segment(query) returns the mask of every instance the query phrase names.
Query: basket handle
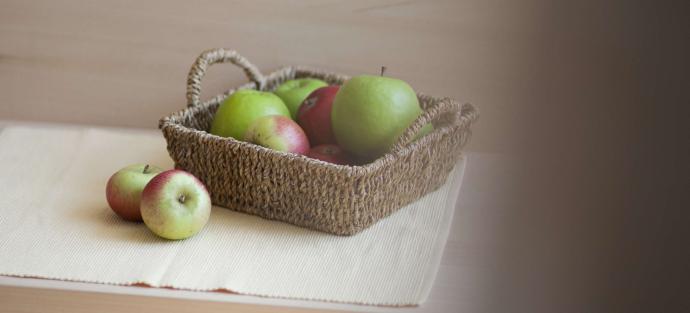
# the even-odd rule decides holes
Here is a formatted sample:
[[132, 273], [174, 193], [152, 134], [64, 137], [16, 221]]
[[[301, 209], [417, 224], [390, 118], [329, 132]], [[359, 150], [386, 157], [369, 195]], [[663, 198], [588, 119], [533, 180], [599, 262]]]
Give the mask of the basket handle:
[[206, 71], [209, 66], [218, 63], [225, 63], [229, 62], [243, 69], [248, 79], [256, 84], [257, 89], [260, 90], [264, 87], [265, 79], [257, 67], [235, 51], [221, 48], [204, 51], [199, 55], [189, 72], [187, 82], [187, 91], [186, 95], [188, 107], [197, 106], [201, 104], [200, 98], [201, 90], [201, 81], [204, 76]]
[[398, 153], [413, 140], [420, 130], [426, 125], [444, 114], [446, 114], [460, 111], [459, 124], [460, 128], [466, 128], [468, 127], [477, 120], [479, 114], [476, 108], [470, 103], [461, 104], [453, 99], [447, 98], [443, 98], [424, 111], [424, 113], [417, 117], [413, 122], [398, 139], [392, 149], [392, 153]]

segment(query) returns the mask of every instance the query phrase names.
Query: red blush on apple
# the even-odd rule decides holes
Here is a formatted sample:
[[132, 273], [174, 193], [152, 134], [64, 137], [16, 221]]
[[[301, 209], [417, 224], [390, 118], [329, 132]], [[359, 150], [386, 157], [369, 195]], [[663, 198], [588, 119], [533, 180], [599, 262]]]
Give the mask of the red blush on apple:
[[312, 92], [299, 107], [296, 118], [297, 122], [302, 128], [313, 145], [332, 144], [337, 143], [331, 125], [331, 114], [333, 101], [340, 87], [336, 85], [319, 88]]

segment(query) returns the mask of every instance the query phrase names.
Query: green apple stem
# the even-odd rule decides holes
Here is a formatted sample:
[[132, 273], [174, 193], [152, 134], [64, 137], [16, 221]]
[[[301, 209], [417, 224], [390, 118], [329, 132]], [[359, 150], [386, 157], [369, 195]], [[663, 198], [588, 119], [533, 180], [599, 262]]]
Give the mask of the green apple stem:
[[142, 172], [143, 174], [147, 174], [147, 172], [149, 168], [149, 164], [146, 164]]
[[384, 74], [386, 70], [386, 66], [382, 66], [381, 69], [380, 76], [384, 76]]
[[184, 203], [186, 198], [184, 194], [182, 194], [178, 199], [178, 200], [180, 203]]

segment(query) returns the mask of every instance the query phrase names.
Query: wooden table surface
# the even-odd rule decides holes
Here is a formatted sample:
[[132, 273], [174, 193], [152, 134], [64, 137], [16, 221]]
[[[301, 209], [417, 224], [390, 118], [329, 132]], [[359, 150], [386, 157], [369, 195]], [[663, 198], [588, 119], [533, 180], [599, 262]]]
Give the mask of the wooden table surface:
[[[596, 189], [623, 196], [627, 189], [617, 181], [626, 177], [633, 163], [614, 157], [643, 132], [624, 119], [642, 111], [635, 104], [649, 96], [639, 88], [647, 70], [664, 64], [646, 62], [646, 44], [664, 48], [672, 40], [656, 34], [654, 26], [665, 21], [646, 7], [629, 1], [386, 0], [192, 1], [32, 1], [0, 0], [0, 119], [156, 129], [159, 118], [184, 107], [187, 69], [202, 50], [218, 47], [234, 48], [267, 73], [283, 65], [304, 65], [352, 75], [377, 72], [385, 64], [388, 75], [407, 81], [418, 91], [476, 103], [482, 114], [467, 150], [484, 161], [468, 165], [469, 177], [464, 184], [471, 201], [460, 200], [437, 279], [428, 302], [417, 308], [388, 309], [395, 312], [468, 311], [490, 308], [531, 308], [531, 313], [549, 308], [592, 309], [587, 304], [615, 278], [602, 274], [608, 263], [600, 258], [611, 249], [620, 216], [582, 209], [603, 196]], [[237, 296], [200, 300], [183, 292], [161, 297], [129, 294], [133, 287], [118, 291], [98, 293], [99, 285], [74, 285], [75, 291], [37, 288], [32, 279], [0, 285], [0, 311], [39, 311], [102, 312], [158, 310], [219, 312], [234, 308], [249, 312], [293, 311], [306, 313], [310, 308], [365, 311], [375, 308]], [[212, 68], [203, 85], [206, 98], [246, 81], [239, 69], [220, 66]], [[599, 159], [585, 153], [584, 146], [597, 148]], [[666, 56], [683, 56], [679, 50]], [[595, 192], [587, 197], [578, 190]], [[605, 160], [618, 160], [604, 167]]]

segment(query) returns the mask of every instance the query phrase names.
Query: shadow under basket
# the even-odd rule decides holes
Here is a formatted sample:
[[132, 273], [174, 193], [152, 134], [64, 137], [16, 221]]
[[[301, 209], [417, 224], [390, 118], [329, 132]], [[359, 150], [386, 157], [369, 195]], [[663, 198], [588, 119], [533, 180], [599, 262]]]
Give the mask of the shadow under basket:
[[[214, 204], [238, 211], [338, 235], [353, 235], [444, 184], [448, 175], [460, 158], [462, 148], [470, 138], [470, 126], [478, 117], [478, 113], [472, 104], [460, 104], [454, 100], [417, 94], [423, 112], [403, 134], [388, 153], [368, 164], [355, 166], [337, 165], [295, 154], [276, 151], [253, 144], [210, 134], [208, 131], [218, 106], [227, 96], [240, 89], [256, 89], [270, 91], [287, 80], [306, 77], [319, 78], [331, 84], [341, 85], [349, 76], [298, 67], [286, 67], [265, 76], [252, 64], [233, 50], [217, 49], [202, 52], [190, 70], [187, 91], [188, 108], [161, 119], [159, 126], [167, 141], [167, 149], [177, 168], [188, 171], [205, 183]], [[251, 82], [221, 94], [203, 103], [199, 99], [202, 78], [211, 64], [231, 62], [242, 68]], [[415, 141], [415, 136], [420, 129], [430, 122], [434, 124], [434, 130]]]

